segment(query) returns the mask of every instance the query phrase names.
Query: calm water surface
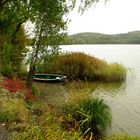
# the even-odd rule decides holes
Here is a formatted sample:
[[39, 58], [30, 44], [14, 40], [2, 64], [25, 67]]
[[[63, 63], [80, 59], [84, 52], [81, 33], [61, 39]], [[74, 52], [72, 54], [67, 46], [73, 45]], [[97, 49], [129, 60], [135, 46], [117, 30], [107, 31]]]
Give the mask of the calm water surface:
[[109, 89], [107, 85], [103, 87], [102, 85], [99, 85], [97, 89], [93, 92], [96, 93], [100, 93], [97, 95], [104, 99], [107, 103], [111, 107], [113, 116], [113, 121], [111, 131], [112, 133], [116, 132], [121, 133], [126, 133], [131, 135], [140, 136], [140, 45], [70, 45], [68, 46], [61, 46], [63, 52], [64, 51], [70, 51], [83, 52], [107, 61], [108, 62], [117, 62], [121, 64], [122, 64], [128, 68], [127, 77], [126, 83], [122, 85], [123, 86], [118, 89], [114, 90]]

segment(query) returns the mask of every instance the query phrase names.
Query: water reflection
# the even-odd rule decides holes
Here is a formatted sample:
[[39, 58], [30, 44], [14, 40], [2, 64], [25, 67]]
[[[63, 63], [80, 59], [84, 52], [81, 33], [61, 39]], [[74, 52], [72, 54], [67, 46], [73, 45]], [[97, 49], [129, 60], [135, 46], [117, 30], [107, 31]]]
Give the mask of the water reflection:
[[100, 83], [98, 87], [97, 87], [95, 91], [93, 91], [93, 94], [95, 95], [102, 96], [100, 95], [104, 96], [102, 95], [108, 95], [112, 97], [115, 97], [124, 95], [126, 92], [125, 91], [126, 87], [126, 83]]

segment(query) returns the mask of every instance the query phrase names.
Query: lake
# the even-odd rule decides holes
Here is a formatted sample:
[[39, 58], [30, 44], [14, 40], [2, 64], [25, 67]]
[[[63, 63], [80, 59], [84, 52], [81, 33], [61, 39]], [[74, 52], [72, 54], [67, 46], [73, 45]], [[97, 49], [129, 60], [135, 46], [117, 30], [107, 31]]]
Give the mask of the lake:
[[117, 133], [115, 132], [122, 133], [126, 133], [131, 135], [140, 136], [140, 45], [67, 45], [65, 46], [61, 46], [63, 52], [67, 51], [70, 52], [70, 51], [79, 52], [83, 52], [87, 54], [89, 54], [98, 58], [103, 59], [110, 63], [115, 62], [122, 64], [128, 68], [126, 83], [122, 84], [122, 86], [118, 89], [110, 90], [107, 88], [100, 86], [93, 93], [97, 93], [99, 97], [104, 99], [105, 101], [110, 107], [112, 111], [113, 117], [113, 122], [111, 128], [111, 133]]

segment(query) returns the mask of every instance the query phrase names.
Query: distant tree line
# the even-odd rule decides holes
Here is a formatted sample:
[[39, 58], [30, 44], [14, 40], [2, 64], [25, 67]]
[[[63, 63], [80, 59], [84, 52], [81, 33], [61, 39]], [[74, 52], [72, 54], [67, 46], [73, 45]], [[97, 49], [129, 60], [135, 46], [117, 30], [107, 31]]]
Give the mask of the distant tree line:
[[133, 31], [135, 32], [130, 32], [122, 34], [106, 35], [108, 34], [93, 33], [89, 32], [85, 33], [80, 33], [72, 35], [67, 36], [63, 41], [62, 44], [66, 45], [71, 44], [140, 44], [140, 31]]

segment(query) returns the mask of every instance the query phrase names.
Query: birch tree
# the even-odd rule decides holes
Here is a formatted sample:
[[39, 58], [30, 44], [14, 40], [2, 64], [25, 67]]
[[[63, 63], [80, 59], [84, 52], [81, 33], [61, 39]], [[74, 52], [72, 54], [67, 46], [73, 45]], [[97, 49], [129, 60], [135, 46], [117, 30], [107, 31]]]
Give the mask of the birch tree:
[[66, 16], [68, 12], [70, 7], [67, 4], [66, 0], [43, 0], [37, 0], [32, 4], [34, 4], [33, 7], [36, 7], [35, 11], [36, 9], [35, 25], [35, 40], [32, 53], [31, 56], [30, 63], [30, 67], [29, 72], [27, 78], [26, 84], [29, 89], [32, 85], [33, 80], [33, 76], [35, 72], [35, 68], [39, 58], [39, 54], [46, 51], [47, 52], [48, 47], [53, 50], [54, 49], [57, 47], [58, 47], [60, 41], [63, 37], [65, 34], [66, 27], [67, 23], [67, 19]]

